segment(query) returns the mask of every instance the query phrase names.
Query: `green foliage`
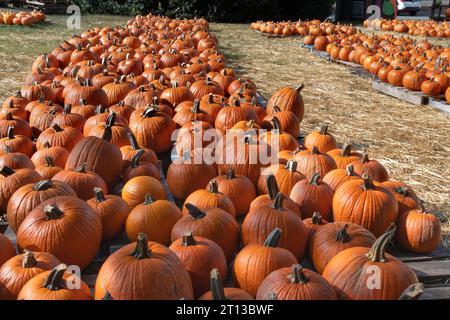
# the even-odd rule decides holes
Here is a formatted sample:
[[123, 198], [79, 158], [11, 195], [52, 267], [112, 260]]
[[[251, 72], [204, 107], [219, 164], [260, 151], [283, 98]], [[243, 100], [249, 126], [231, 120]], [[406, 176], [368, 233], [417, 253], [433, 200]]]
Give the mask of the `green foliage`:
[[203, 17], [210, 21], [231, 22], [249, 22], [257, 20], [272, 20], [325, 19], [329, 14], [334, 0], [133, 0], [129, 1], [113, 0], [73, 0], [72, 3], [80, 6], [82, 12], [86, 13], [109, 14], [131, 15], [144, 14], [151, 12], [154, 14], [160, 14], [182, 19], [187, 18]]

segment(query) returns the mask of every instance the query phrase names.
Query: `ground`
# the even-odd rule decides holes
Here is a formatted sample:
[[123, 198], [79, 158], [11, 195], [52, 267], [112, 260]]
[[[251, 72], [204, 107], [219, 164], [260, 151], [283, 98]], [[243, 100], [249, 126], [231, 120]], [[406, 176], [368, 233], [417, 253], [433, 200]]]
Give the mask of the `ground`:
[[[414, 106], [372, 90], [370, 81], [351, 75], [344, 66], [329, 63], [299, 47], [299, 38], [270, 39], [251, 30], [248, 25], [232, 24], [211, 24], [211, 29], [218, 36], [221, 48], [232, 65], [241, 75], [250, 77], [255, 80], [262, 95], [268, 98], [274, 91], [283, 86], [292, 86], [305, 83], [304, 95], [306, 111], [301, 127], [302, 135], [319, 128], [321, 124], [329, 124], [331, 133], [335, 135], [339, 142], [351, 142], [359, 149], [366, 149], [372, 157], [380, 161], [389, 171], [391, 178], [409, 183], [432, 211], [441, 217], [446, 232], [450, 231], [448, 217], [450, 210], [450, 115], [427, 106]], [[25, 78], [35, 57], [42, 52], [49, 52], [65, 38], [71, 35], [95, 26], [122, 24], [127, 21], [127, 17], [83, 16], [81, 30], [67, 30], [65, 23], [65, 17], [49, 16], [51, 23], [30, 28], [0, 26], [0, 99], [4, 98], [18, 89]], [[450, 41], [436, 40], [438, 44], [449, 46]]]

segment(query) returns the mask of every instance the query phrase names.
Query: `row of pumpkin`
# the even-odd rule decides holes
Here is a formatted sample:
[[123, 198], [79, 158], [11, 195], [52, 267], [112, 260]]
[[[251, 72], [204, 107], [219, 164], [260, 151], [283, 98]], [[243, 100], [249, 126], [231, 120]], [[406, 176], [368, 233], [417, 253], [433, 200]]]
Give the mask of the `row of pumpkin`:
[[[439, 22], [434, 20], [400, 20], [396, 19], [392, 20], [382, 19], [365, 20], [363, 24], [365, 27], [378, 29], [384, 31], [392, 31], [400, 33], [406, 33], [409, 35], [427, 37], [439, 37], [441, 38], [450, 37], [450, 27], [448, 21]], [[450, 7], [446, 11], [446, 16], [450, 16]]]
[[[402, 247], [415, 252], [431, 252], [439, 243], [441, 235], [439, 220], [424, 209], [414, 192], [403, 183], [391, 181], [385, 168], [377, 161], [346, 146], [340, 148], [326, 126], [308, 135], [303, 147], [296, 140], [304, 111], [301, 88], [283, 88], [273, 94], [265, 109], [258, 104], [255, 84], [249, 79], [237, 78], [218, 51], [216, 38], [209, 32], [206, 20], [176, 20], [151, 15], [134, 17], [125, 27], [92, 29], [63, 43], [50, 54], [43, 54], [36, 59], [26, 85], [2, 104], [0, 130], [5, 137], [0, 140], [0, 204], [17, 239], [18, 257], [10, 240], [1, 235], [0, 298], [5, 299], [92, 299], [89, 289], [82, 281], [79, 289], [70, 289], [65, 281], [73, 276], [61, 262], [84, 269], [92, 262], [102, 241], [112, 240], [124, 229], [131, 243], [110, 255], [100, 269], [95, 288], [95, 299], [259, 298], [298, 299], [397, 299], [402, 291], [417, 280], [412, 270], [385, 251], [388, 243], [394, 236]], [[200, 150], [191, 143], [192, 136], [211, 127], [225, 136], [234, 130], [244, 130], [243, 153], [229, 148], [215, 150], [217, 158], [229, 152], [226, 163], [192, 162], [196, 155], [210, 149], [206, 143]], [[175, 152], [180, 156], [168, 168], [167, 181], [170, 192], [184, 205], [181, 210], [170, 200], [161, 179], [157, 156], [172, 149], [171, 135], [176, 128], [180, 128], [176, 144], [185, 146]], [[281, 164], [271, 165], [251, 162], [263, 147], [270, 151], [274, 138], [281, 149], [273, 149]], [[383, 274], [380, 289], [373, 290], [363, 285], [371, 273], [363, 273], [372, 265], [378, 266]], [[232, 262], [236, 288], [222, 288], [228, 265]], [[316, 271], [297, 265], [308, 255]], [[117, 187], [122, 181], [123, 187], [118, 196]], [[259, 127], [269, 130], [260, 134]]]
[[37, 23], [41, 23], [46, 20], [46, 16], [43, 12], [35, 10], [29, 12], [23, 11], [19, 12], [5, 11], [0, 11], [0, 24], [11, 25], [26, 26], [30, 26]]

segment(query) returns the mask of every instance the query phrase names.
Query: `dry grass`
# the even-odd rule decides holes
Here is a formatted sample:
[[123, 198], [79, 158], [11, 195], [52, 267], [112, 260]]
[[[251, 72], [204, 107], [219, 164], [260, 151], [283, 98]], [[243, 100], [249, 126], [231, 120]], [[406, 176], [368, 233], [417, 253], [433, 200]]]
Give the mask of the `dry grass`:
[[371, 82], [350, 74], [345, 66], [329, 63], [299, 47], [300, 38], [268, 38], [253, 31], [247, 25], [211, 24], [212, 30], [216, 33], [224, 53], [239, 72], [254, 79], [263, 95], [268, 98], [274, 91], [283, 86], [294, 86], [302, 82], [306, 85], [303, 94], [305, 100], [306, 114], [301, 126], [303, 135], [317, 128], [324, 123], [331, 125], [331, 131], [341, 143], [349, 141], [359, 148], [367, 150], [372, 157], [380, 161], [389, 171], [392, 178], [406, 182], [414, 188], [427, 205], [441, 217], [446, 231], [450, 232], [448, 220], [450, 209], [450, 115], [427, 106], [415, 106], [375, 91], [371, 87]]

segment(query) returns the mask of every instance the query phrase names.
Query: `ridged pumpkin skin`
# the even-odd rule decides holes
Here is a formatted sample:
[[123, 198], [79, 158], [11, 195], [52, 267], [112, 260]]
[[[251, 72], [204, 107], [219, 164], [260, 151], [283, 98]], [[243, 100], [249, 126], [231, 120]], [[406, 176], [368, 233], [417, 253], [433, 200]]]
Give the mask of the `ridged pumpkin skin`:
[[376, 236], [380, 236], [388, 228], [390, 224], [396, 222], [398, 215], [398, 204], [391, 192], [381, 186], [380, 184], [374, 183], [368, 175], [363, 174], [363, 181], [359, 180], [352, 180], [345, 183], [336, 191], [333, 197], [333, 215], [334, 221], [349, 222], [358, 224], [372, 232]]
[[348, 165], [346, 169], [335, 169], [329, 172], [324, 176], [322, 181], [331, 187], [334, 193], [340, 186], [346, 182], [351, 180], [360, 179], [359, 175], [355, 173], [352, 165]]
[[171, 250], [164, 246], [154, 242], [147, 241], [145, 235], [140, 234], [137, 242], [126, 245], [108, 257], [100, 269], [95, 286], [95, 299], [100, 300], [108, 293], [115, 300], [178, 300], [182, 298], [189, 300], [193, 298], [193, 290], [191, 281], [188, 273], [177, 256]]
[[126, 231], [128, 238], [132, 241], [136, 241], [139, 233], [144, 233], [150, 235], [149, 240], [168, 246], [171, 242], [171, 230], [176, 223], [182, 216], [180, 209], [172, 202], [167, 200], [158, 200], [154, 201], [148, 193], [143, 203], [136, 206], [130, 213], [126, 221]]
[[31, 158], [31, 160], [34, 164], [37, 167], [48, 164], [46, 162], [46, 157], [51, 157], [55, 162], [55, 166], [59, 167], [64, 168], [68, 157], [69, 153], [65, 148], [57, 146], [51, 146], [48, 144], [41, 149], [35, 152]]
[[329, 223], [328, 221], [324, 220], [320, 214], [321, 213], [315, 212], [311, 218], [303, 219], [303, 222], [305, 226], [308, 231], [308, 242], [309, 244], [311, 240], [315, 233], [319, 230], [324, 226]]
[[351, 163], [355, 161], [357, 161], [361, 159], [362, 155], [361, 153], [352, 151], [351, 149], [351, 145], [350, 144], [346, 144], [344, 145], [343, 145], [342, 149], [333, 149], [327, 152], [327, 154], [331, 156], [335, 161], [336, 165], [338, 169], [344, 169]]
[[271, 231], [276, 228], [283, 228], [283, 237], [279, 243], [279, 247], [287, 249], [300, 261], [301, 261], [306, 251], [307, 245], [307, 231], [300, 217], [283, 205], [284, 195], [279, 192], [274, 201], [267, 205], [261, 205], [251, 208], [242, 225], [242, 241], [244, 245], [255, 243], [263, 244]]
[[[219, 208], [229, 213], [234, 217], [236, 217], [236, 211], [233, 202], [225, 195], [219, 192], [217, 183], [215, 179], [212, 179], [208, 184], [207, 188], [195, 191], [186, 198], [185, 203], [190, 203], [202, 210], [205, 210], [213, 208]], [[189, 214], [187, 208], [183, 205], [182, 213], [184, 215]]]
[[43, 131], [39, 136], [36, 142], [36, 146], [37, 150], [43, 149], [47, 143], [52, 146], [59, 146], [64, 148], [70, 152], [83, 138], [82, 133], [78, 130], [74, 128], [70, 127], [62, 128], [57, 125], [53, 125], [53, 126]]
[[400, 213], [397, 223], [396, 239], [401, 247], [409, 251], [419, 253], [426, 253], [431, 252], [439, 246], [441, 240], [442, 234], [439, 218], [431, 213], [426, 212], [422, 205], [419, 205], [419, 208], [406, 211]]
[[404, 182], [390, 181], [386, 181], [382, 183], [382, 186], [391, 191], [397, 201], [399, 210], [399, 214], [414, 209], [418, 209], [420, 201], [415, 192], [408, 186]]
[[304, 112], [304, 103], [301, 92], [305, 86], [301, 85], [296, 88], [285, 87], [278, 90], [272, 95], [268, 102], [266, 109], [269, 114], [274, 113], [275, 109], [273, 107], [278, 106], [280, 110], [286, 110], [291, 111], [298, 117], [299, 123], [303, 120]]
[[194, 237], [191, 232], [176, 240], [170, 245], [170, 249], [177, 255], [188, 272], [191, 279], [194, 291], [194, 297], [196, 299], [209, 290], [210, 286], [210, 279], [209, 274], [210, 270], [217, 268], [222, 276], [222, 280], [225, 280], [227, 275], [227, 268], [228, 268], [225, 255], [222, 249], [213, 241], [203, 237], [198, 236]]
[[388, 180], [389, 176], [387, 170], [377, 160], [373, 160], [369, 159], [367, 154], [364, 154], [361, 160], [352, 162], [351, 165], [353, 165], [354, 171], [359, 175], [366, 173], [370, 175], [372, 179], [378, 182], [383, 182]]
[[19, 248], [28, 250], [49, 252], [62, 261], [70, 265], [77, 265], [82, 269], [89, 265], [95, 256], [100, 245], [102, 230], [100, 219], [84, 201], [75, 197], [65, 196], [60, 196], [44, 201], [32, 211], [29, 213], [20, 226], [17, 233], [17, 244]]
[[279, 241], [282, 236], [282, 229], [276, 229], [270, 233], [264, 244], [251, 244], [246, 246], [239, 252], [234, 261], [234, 278], [237, 285], [242, 289], [255, 297], [258, 289], [262, 281], [272, 272], [281, 268], [290, 266], [297, 263], [297, 260], [291, 252], [285, 249], [277, 247]]
[[[376, 240], [372, 248], [360, 247], [356, 247], [345, 250], [334, 257], [328, 264], [323, 272], [323, 276], [335, 289], [340, 299], [365, 300], [398, 300], [400, 296], [409, 285], [419, 282], [417, 277], [412, 269], [392, 255], [385, 253], [385, 248], [389, 240], [393, 237], [395, 230], [395, 226]], [[380, 278], [376, 278], [378, 273]]]
[[164, 187], [161, 182], [156, 179], [152, 177], [144, 176], [138, 176], [140, 177], [135, 177], [128, 181], [124, 186], [122, 190], [122, 198], [128, 205], [131, 209], [144, 202], [147, 194], [150, 194], [154, 200], [160, 200], [167, 199], [167, 195]]
[[15, 256], [3, 264], [0, 269], [0, 300], [16, 300], [19, 293], [25, 284], [34, 277], [39, 274], [52, 269], [61, 263], [57, 258], [50, 254], [45, 252], [34, 252], [28, 251], [23, 254]]
[[311, 150], [315, 147], [322, 153], [326, 153], [336, 148], [337, 145], [336, 140], [332, 135], [328, 133], [328, 126], [324, 125], [320, 131], [316, 131], [312, 132], [306, 136], [305, 141], [305, 147]]
[[337, 168], [336, 164], [331, 156], [325, 153], [321, 153], [315, 146], [312, 150], [305, 150], [297, 152], [292, 158], [297, 162], [297, 170], [306, 176], [308, 179], [312, 177], [314, 173], [319, 173], [323, 178], [328, 172]]
[[290, 198], [299, 205], [303, 219], [309, 218], [313, 216], [314, 212], [318, 212], [327, 220], [331, 220], [332, 216], [332, 212], [331, 211], [332, 207], [333, 191], [328, 185], [320, 180], [321, 179], [320, 174], [315, 173], [309, 181], [305, 179], [296, 183], [290, 194]]
[[202, 211], [190, 204], [185, 204], [189, 210], [189, 214], [182, 217], [173, 227], [171, 234], [171, 238], [172, 242], [184, 235], [186, 231], [190, 231], [195, 235], [207, 238], [217, 243], [221, 247], [224, 252], [228, 262], [232, 261], [232, 259], [237, 248], [239, 240], [239, 226], [233, 216], [223, 210], [218, 208], [214, 208]]
[[347, 224], [340, 222], [336, 222], [332, 223], [329, 223], [318, 230], [312, 237], [309, 244], [309, 252], [311, 260], [312, 261], [317, 272], [321, 274], [330, 260], [340, 252], [351, 247], [371, 247], [376, 240], [375, 236], [367, 230], [356, 224]]
[[7, 261], [16, 255], [16, 250], [13, 244], [9, 238], [0, 233], [0, 249], [1, 247], [0, 254], [0, 266], [4, 264]]
[[262, 171], [260, 177], [259, 177], [257, 186], [259, 194], [267, 194], [268, 192], [266, 181], [267, 175], [272, 174], [274, 175], [280, 192], [284, 194], [289, 195], [296, 184], [300, 181], [306, 178], [303, 174], [297, 171], [297, 162], [293, 160], [289, 160], [286, 165], [279, 164], [270, 166]]
[[13, 170], [7, 167], [3, 167], [0, 169], [2, 177], [0, 177], [0, 211], [6, 211], [8, 202], [13, 194], [20, 188], [25, 185], [38, 182], [42, 178], [35, 170], [26, 168], [22, 169]]
[[303, 269], [300, 265], [294, 265], [291, 267], [287, 267], [279, 269], [271, 273], [261, 284], [258, 290], [256, 298], [259, 300], [267, 300], [271, 298], [271, 296], [275, 296], [277, 300], [337, 300], [337, 295], [332, 287], [322, 276], [315, 272], [307, 269]]
[[11, 197], [8, 203], [7, 209], [7, 213], [9, 226], [14, 233], [16, 233], [20, 225], [30, 211], [31, 212], [38, 204], [51, 198], [59, 196], [70, 196], [77, 197], [76, 192], [68, 184], [58, 181], [42, 180], [37, 183], [25, 185], [16, 191]]
[[87, 203], [100, 218], [102, 225], [102, 240], [111, 240], [120, 233], [123, 229], [130, 210], [126, 202], [121, 197], [114, 195], [105, 195], [101, 188], [96, 187], [94, 190], [95, 196], [87, 201]]
[[80, 288], [75, 289], [66, 287], [68, 282], [75, 281], [73, 277], [77, 277], [71, 272], [66, 271], [67, 266], [63, 264], [60, 264], [52, 270], [40, 273], [26, 283], [21, 290], [18, 296], [17, 300], [92, 300], [90, 289], [86, 283], [79, 278]]

